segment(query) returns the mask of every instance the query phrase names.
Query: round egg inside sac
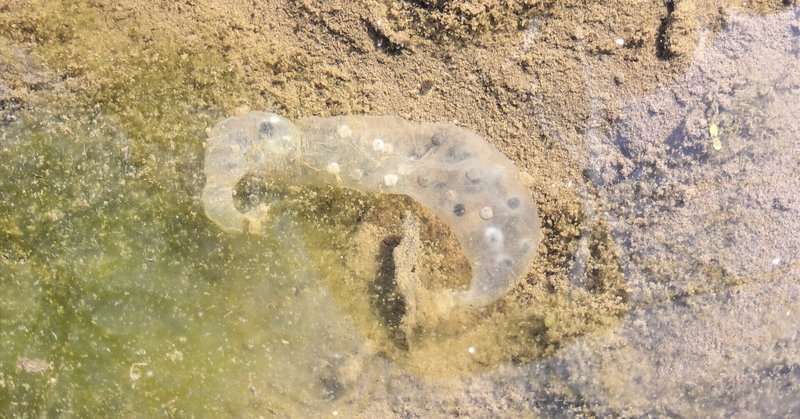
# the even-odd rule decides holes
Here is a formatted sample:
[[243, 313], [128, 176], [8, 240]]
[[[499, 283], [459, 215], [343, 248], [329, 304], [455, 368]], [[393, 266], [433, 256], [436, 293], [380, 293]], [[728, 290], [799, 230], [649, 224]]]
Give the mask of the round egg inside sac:
[[394, 186], [398, 183], [399, 179], [399, 177], [395, 174], [386, 174], [384, 177], [384, 184], [387, 186]]
[[330, 162], [326, 167], [326, 171], [331, 174], [335, 175], [339, 173], [341, 169], [339, 164], [335, 162]]
[[501, 255], [500, 255], [495, 259], [495, 263], [498, 268], [502, 268], [504, 269], [511, 268], [513, 265], [513, 260], [509, 255], [503, 254]]
[[296, 124], [270, 113], [255, 113], [256, 117], [230, 117], [212, 130], [211, 140], [215, 142], [207, 151], [205, 168], [207, 180], [203, 198], [207, 216], [228, 231], [241, 233], [249, 224], [248, 216], [240, 213], [228, 189], [219, 192], [222, 182], [249, 169], [267, 177], [272, 169], [282, 175], [280, 164], [297, 166], [298, 176], [309, 176], [309, 179], [287, 179], [288, 181], [334, 183], [371, 193], [404, 193], [443, 217], [470, 255], [474, 276], [469, 289], [459, 293], [459, 304], [479, 306], [494, 301], [518, 281], [523, 270], [537, 249], [539, 229], [529, 223], [538, 222], [535, 205], [519, 184], [511, 162], [477, 135], [449, 124], [416, 124], [393, 117], [309, 118]]
[[493, 216], [493, 212], [492, 208], [487, 206], [488, 207], [484, 207], [479, 210], [479, 216], [484, 220], [488, 220], [492, 218]]
[[363, 178], [363, 172], [359, 169], [352, 169], [349, 174], [351, 178], [352, 179], [357, 181]]
[[503, 235], [502, 231], [498, 228], [494, 227], [488, 227], [484, 232], [484, 236], [488, 245], [495, 248], [501, 246], [503, 242]]

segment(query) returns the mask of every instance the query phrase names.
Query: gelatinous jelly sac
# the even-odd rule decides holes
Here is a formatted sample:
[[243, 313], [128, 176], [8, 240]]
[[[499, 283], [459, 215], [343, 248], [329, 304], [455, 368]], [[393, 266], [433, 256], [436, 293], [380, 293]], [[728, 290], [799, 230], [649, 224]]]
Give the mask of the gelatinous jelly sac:
[[473, 132], [450, 124], [419, 124], [391, 116], [343, 116], [327, 118], [310, 117], [295, 124], [273, 113], [253, 112], [244, 116], [229, 118], [215, 126], [209, 139], [205, 165], [206, 183], [203, 200], [207, 216], [228, 232], [244, 232], [260, 214], [256, 209], [245, 215], [236, 209], [233, 196], [236, 185], [243, 176], [250, 174], [301, 184], [335, 184], [365, 192], [408, 195], [429, 209], [452, 229], [471, 264], [473, 275], [469, 290], [449, 292], [449, 297], [458, 306], [482, 306], [500, 298], [525, 275], [539, 241], [539, 220], [536, 207], [527, 189], [519, 183], [517, 170], [511, 161]]

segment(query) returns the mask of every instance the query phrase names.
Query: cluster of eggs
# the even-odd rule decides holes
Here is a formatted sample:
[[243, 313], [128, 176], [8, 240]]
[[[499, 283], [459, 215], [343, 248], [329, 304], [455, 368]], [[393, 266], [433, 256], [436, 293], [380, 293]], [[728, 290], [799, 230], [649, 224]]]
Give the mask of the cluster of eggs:
[[469, 289], [452, 293], [457, 304], [476, 306], [485, 305], [503, 296], [526, 272], [539, 241], [539, 220], [536, 207], [527, 188], [520, 184], [518, 171], [510, 160], [475, 133], [452, 124], [416, 123], [392, 116], [363, 116], [309, 117], [294, 123], [274, 113], [252, 112], [244, 116], [228, 118], [213, 128], [209, 139], [205, 164], [206, 185], [202, 198], [207, 216], [228, 232], [244, 232], [251, 214], [243, 214], [236, 209], [233, 195], [237, 183], [248, 174], [310, 185], [333, 184], [369, 193], [407, 194], [441, 219], [452, 229], [471, 265], [473, 276]]

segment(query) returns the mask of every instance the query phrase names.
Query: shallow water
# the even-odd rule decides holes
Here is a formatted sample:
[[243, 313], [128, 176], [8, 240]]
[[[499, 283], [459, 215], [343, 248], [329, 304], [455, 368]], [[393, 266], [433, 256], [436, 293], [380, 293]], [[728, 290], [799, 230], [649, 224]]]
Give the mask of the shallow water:
[[[606, 202], [612, 207], [612, 222], [631, 262], [628, 279], [651, 283], [632, 287], [634, 294], [648, 292], [634, 299], [645, 301], [690, 292], [687, 287], [709, 291], [737, 283], [747, 283], [769, 278], [778, 278], [795, 270], [800, 244], [791, 227], [797, 222], [797, 178], [793, 173], [800, 151], [797, 140], [800, 124], [795, 116], [800, 102], [800, 79], [797, 74], [798, 52], [795, 10], [775, 16], [761, 17], [732, 13], [723, 32], [715, 37], [703, 36], [691, 67], [677, 81], [622, 106], [613, 117], [595, 113], [593, 127], [586, 136], [588, 145], [597, 158], [587, 165]], [[663, 276], [670, 289], [649, 287]], [[654, 272], [662, 262], [673, 269], [662, 272]]]
[[[40, 87], [23, 103], [3, 102], [0, 122], [0, 411], [3, 416], [307, 416], [311, 411], [344, 416], [431, 415], [728, 415], [738, 412], [792, 416], [800, 411], [797, 163], [800, 159], [796, 110], [800, 108], [797, 8], [768, 17], [733, 15], [717, 38], [707, 34], [680, 80], [611, 110], [605, 84], [590, 58], [584, 63], [587, 95], [593, 106], [583, 142], [571, 150], [575, 167], [585, 171], [588, 181], [580, 186], [586, 219], [606, 221], [620, 254], [590, 246], [587, 232], [566, 263], [571, 264], [573, 293], [513, 297], [505, 307], [454, 320], [418, 334], [398, 335], [399, 313], [380, 279], [364, 283], [351, 263], [370, 213], [403, 204], [372, 202], [370, 197], [331, 190], [284, 190], [263, 235], [226, 235], [204, 216], [200, 196], [205, 132], [231, 108], [221, 96], [237, 97], [243, 86], [211, 51], [186, 72], [183, 53], [166, 47], [130, 68], [159, 67], [137, 83], [79, 87], [65, 83], [64, 67], [52, 71], [53, 51], [40, 51], [42, 58], [13, 43], [3, 51], [3, 64], [34, 80]], [[614, 290], [613, 281], [591, 283], [591, 254], [605, 251], [615, 259], [624, 274], [623, 291]], [[96, 105], [75, 104], [69, 92], [97, 89]], [[532, 298], [541, 307], [520, 311], [513, 298]], [[624, 295], [626, 305], [612, 312], [603, 302]], [[211, 90], [205, 82], [220, 73], [226, 85]], [[601, 325], [574, 329], [556, 327], [560, 322]], [[583, 309], [576, 314], [563, 314], [571, 302]], [[537, 25], [529, 25], [526, 39], [534, 40]]]
[[[35, 412], [84, 416], [113, 411], [141, 414], [203, 415], [212, 412], [235, 414], [276, 409], [333, 398], [336, 388], [319, 380], [343, 354], [352, 353], [358, 338], [319, 279], [301, 240], [300, 227], [287, 218], [276, 220], [272, 233], [256, 238], [230, 238], [215, 231], [191, 197], [157, 187], [130, 154], [131, 144], [110, 119], [99, 115], [71, 115], [37, 112], [3, 128], [1, 201], [4, 238], [2, 273], [2, 402], [6, 414], [19, 415]], [[26, 362], [43, 366], [37, 370], [23, 366]], [[299, 362], [312, 368], [295, 369]]]

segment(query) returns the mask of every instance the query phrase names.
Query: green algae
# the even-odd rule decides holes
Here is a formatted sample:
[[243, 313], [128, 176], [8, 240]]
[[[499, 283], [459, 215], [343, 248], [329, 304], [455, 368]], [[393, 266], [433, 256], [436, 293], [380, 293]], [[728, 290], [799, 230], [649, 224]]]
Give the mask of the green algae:
[[[296, 368], [296, 362], [326, 365], [331, 353], [351, 353], [354, 336], [331, 300], [322, 310], [317, 305], [331, 298], [308, 263], [309, 252], [299, 239], [299, 227], [287, 220], [277, 220], [268, 235], [235, 238], [217, 233], [201, 214], [198, 207], [154, 188], [149, 177], [126, 151], [130, 142], [106, 117], [83, 115], [66, 124], [58, 112], [33, 114], [5, 128], [0, 155], [8, 164], [0, 168], [0, 212], [4, 221], [0, 292], [3, 298], [0, 334], [5, 344], [0, 351], [0, 407], [15, 415], [39, 412], [54, 415], [90, 416], [110, 411], [143, 414], [201, 415], [205, 412], [285, 411], [328, 397], [315, 368]], [[21, 366], [24, 360], [35, 360], [51, 365], [43, 372], [32, 372]]]
[[[160, 40], [142, 41], [134, 34], [109, 32], [104, 19], [85, 3], [75, 2], [28, 9], [32, 15], [1, 24], [3, 34], [22, 43], [31, 37], [38, 47], [33, 52], [43, 68], [9, 63], [17, 71], [6, 78], [24, 89], [32, 74], [54, 72], [42, 85], [30, 86], [20, 97], [24, 105], [2, 129], [0, 181], [1, 293], [0, 334], [4, 343], [0, 351], [0, 410], [11, 415], [90, 416], [111, 412], [147, 416], [160, 415], [197, 416], [212, 412], [232, 414], [290, 410], [326, 397], [328, 391], [311, 369], [293, 369], [294, 362], [325, 364], [330, 353], [349, 353], [349, 333], [335, 320], [343, 316], [310, 307], [330, 297], [316, 282], [304, 281], [310, 269], [298, 256], [297, 233], [290, 228], [260, 237], [237, 238], [221, 235], [207, 222], [196, 198], [202, 183], [202, 145], [209, 119], [224, 112], [226, 97], [236, 97], [240, 87], [219, 53]], [[4, 62], [23, 55], [19, 44], [4, 47]], [[317, 341], [322, 329], [330, 329], [326, 343]], [[48, 366], [35, 371], [25, 366], [34, 361]]]

